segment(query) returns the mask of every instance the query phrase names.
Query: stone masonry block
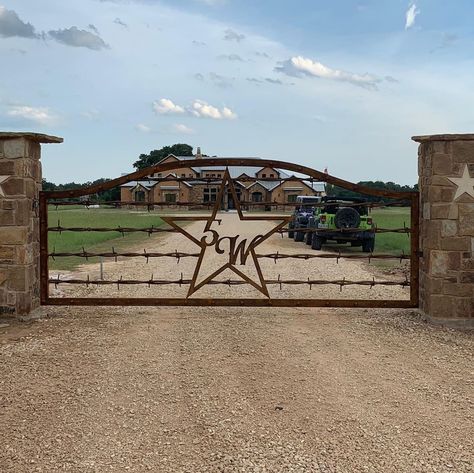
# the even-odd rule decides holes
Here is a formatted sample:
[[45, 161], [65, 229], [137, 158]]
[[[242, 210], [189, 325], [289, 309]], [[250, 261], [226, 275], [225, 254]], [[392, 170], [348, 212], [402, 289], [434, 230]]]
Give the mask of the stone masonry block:
[[470, 250], [471, 242], [469, 237], [447, 237], [441, 239], [441, 249], [444, 250], [459, 251], [464, 252]]
[[474, 141], [455, 141], [452, 145], [452, 153], [454, 161], [460, 163], [474, 163]]
[[11, 177], [13, 178], [8, 179], [2, 184], [2, 188], [5, 196], [12, 196], [14, 195], [23, 196], [25, 191], [25, 180], [22, 178], [15, 178]]
[[461, 273], [460, 282], [463, 283], [474, 284], [474, 270], [472, 271], [462, 271]]
[[436, 203], [431, 206], [431, 219], [447, 219], [451, 208], [451, 204], [443, 203]]
[[27, 139], [20, 137], [13, 139], [8, 139], [3, 142], [3, 151], [5, 158], [10, 159], [14, 159], [27, 157]]
[[15, 163], [13, 160], [9, 160], [3, 159], [0, 158], [0, 175], [14, 175], [15, 173]]
[[452, 203], [455, 192], [455, 186], [450, 187], [440, 186], [430, 186], [428, 192], [428, 200], [433, 203], [437, 202], [441, 202]]
[[449, 154], [435, 153], [432, 158], [432, 171], [434, 175], [441, 176], [451, 175], [453, 171], [453, 160], [451, 155]]
[[14, 223], [14, 213], [13, 209], [11, 210], [0, 210], [0, 226], [5, 225], [13, 225]]
[[460, 297], [469, 297], [474, 296], [474, 290], [472, 285], [468, 284], [456, 283], [444, 282], [443, 284], [442, 293], [448, 295], [452, 295]]
[[445, 251], [433, 250], [435, 251], [431, 251], [430, 263], [430, 267], [429, 272], [431, 276], [440, 277], [446, 276], [449, 270], [449, 252]]
[[455, 306], [455, 301], [456, 297], [443, 294], [441, 295], [435, 295], [430, 296], [430, 314], [432, 317], [445, 318], [450, 318], [455, 316], [453, 309]]
[[441, 231], [441, 237], [453, 237], [457, 235], [458, 231], [458, 223], [454, 220], [442, 220]]
[[19, 245], [23, 244], [27, 241], [28, 235], [28, 227], [6, 226], [8, 227], [0, 227], [0, 242], [4, 245]]
[[0, 244], [0, 264], [9, 264], [14, 262], [15, 261], [16, 253], [16, 246], [7, 246], [2, 244], [1, 246]]
[[463, 235], [474, 236], [474, 203], [470, 204], [466, 203], [461, 203], [459, 206], [459, 235]]

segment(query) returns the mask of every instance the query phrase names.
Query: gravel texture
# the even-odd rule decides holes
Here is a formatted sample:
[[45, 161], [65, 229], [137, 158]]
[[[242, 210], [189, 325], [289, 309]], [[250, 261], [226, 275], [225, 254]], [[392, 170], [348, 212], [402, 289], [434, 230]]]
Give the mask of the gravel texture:
[[472, 334], [426, 325], [414, 312], [393, 310], [190, 308], [54, 308], [47, 309], [50, 317], [28, 324], [11, 323], [0, 329], [0, 472], [9, 472], [219, 472], [474, 472], [474, 375]]

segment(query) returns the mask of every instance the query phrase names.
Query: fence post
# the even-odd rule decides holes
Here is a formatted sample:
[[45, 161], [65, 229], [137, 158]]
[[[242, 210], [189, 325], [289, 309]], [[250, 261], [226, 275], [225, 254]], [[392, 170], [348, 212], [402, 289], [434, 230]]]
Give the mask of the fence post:
[[61, 143], [63, 138], [33, 133], [0, 132], [0, 317], [28, 315], [39, 306], [39, 241], [38, 194], [41, 189], [42, 177], [40, 158], [41, 154], [41, 143]]
[[421, 200], [420, 213], [422, 259], [420, 267], [420, 309], [430, 321], [458, 327], [474, 327], [474, 133], [460, 135], [444, 135], [416, 136], [411, 139], [419, 143], [419, 184]]

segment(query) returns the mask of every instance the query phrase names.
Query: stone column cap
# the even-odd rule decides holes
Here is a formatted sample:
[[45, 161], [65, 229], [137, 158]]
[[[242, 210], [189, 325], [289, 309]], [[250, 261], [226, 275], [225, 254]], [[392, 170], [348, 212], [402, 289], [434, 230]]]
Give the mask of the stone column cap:
[[429, 135], [413, 136], [411, 139], [416, 142], [420, 143], [432, 141], [455, 141], [459, 140], [464, 141], [469, 141], [474, 140], [474, 134], [432, 134], [434, 135]]
[[38, 143], [62, 143], [64, 138], [44, 134], [29, 132], [0, 132], [0, 140], [9, 139], [26, 138], [30, 140], [34, 141]]

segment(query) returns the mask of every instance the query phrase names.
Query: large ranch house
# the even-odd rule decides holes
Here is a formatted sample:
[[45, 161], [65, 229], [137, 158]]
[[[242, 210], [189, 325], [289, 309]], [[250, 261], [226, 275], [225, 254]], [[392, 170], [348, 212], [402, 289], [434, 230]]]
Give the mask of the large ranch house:
[[[121, 185], [121, 201], [125, 204], [129, 202], [146, 204], [150, 202], [162, 202], [168, 205], [190, 203], [206, 205], [215, 201], [221, 183], [218, 179], [224, 177], [225, 166], [200, 167], [195, 165], [187, 167], [187, 161], [202, 158], [199, 147], [195, 156], [180, 156], [168, 155], [161, 163], [175, 162], [180, 165], [171, 172], [153, 174], [146, 180], [134, 181]], [[229, 172], [233, 180], [237, 196], [241, 202], [247, 202], [246, 207], [264, 209], [257, 203], [272, 202], [271, 206], [263, 206], [266, 210], [286, 204], [296, 202], [297, 196], [325, 196], [325, 187], [324, 183], [310, 181], [287, 173], [279, 169], [264, 167], [255, 167], [229, 166]], [[230, 191], [224, 193], [223, 209], [227, 210], [236, 208]], [[258, 204], [252, 207], [252, 203]]]

